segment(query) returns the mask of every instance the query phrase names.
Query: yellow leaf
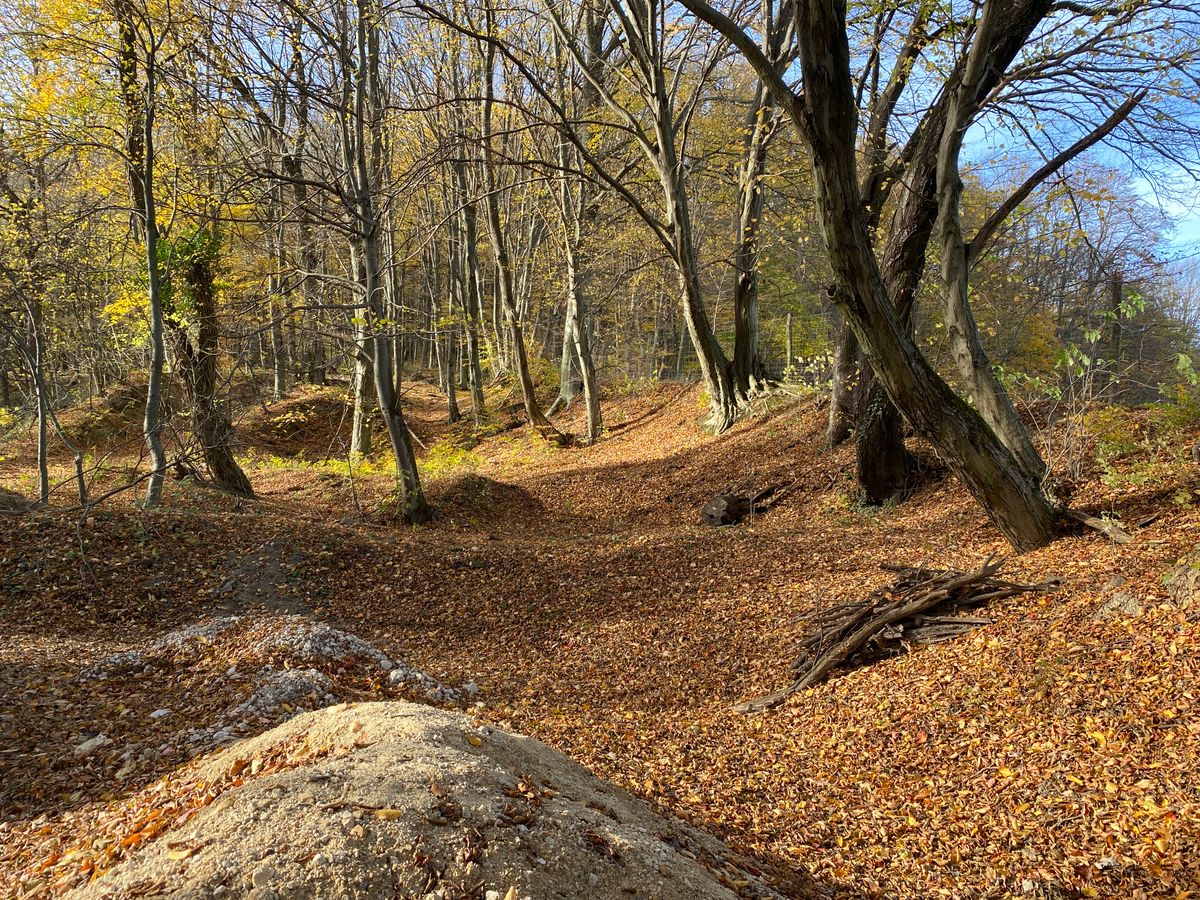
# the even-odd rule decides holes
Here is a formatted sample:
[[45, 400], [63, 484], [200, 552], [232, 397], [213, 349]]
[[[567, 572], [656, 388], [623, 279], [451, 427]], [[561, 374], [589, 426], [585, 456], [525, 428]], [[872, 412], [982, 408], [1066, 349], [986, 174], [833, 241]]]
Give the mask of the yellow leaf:
[[1000, 767], [998, 771], [1001, 776], [1006, 778], [1010, 778], [1014, 776], [1015, 772], [1011, 769], [1006, 767]]
[[400, 809], [390, 808], [375, 810], [375, 816], [380, 819], [387, 820], [395, 820], [400, 818], [404, 815], [404, 811]]

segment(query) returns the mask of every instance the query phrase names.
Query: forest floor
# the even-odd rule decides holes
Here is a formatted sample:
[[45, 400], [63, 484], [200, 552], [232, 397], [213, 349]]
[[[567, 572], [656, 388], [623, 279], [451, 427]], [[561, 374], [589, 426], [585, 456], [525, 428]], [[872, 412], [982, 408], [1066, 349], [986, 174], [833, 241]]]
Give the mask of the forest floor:
[[[944, 643], [841, 674], [763, 714], [737, 715], [729, 706], [783, 686], [808, 614], [862, 596], [888, 582], [882, 563], [971, 568], [1008, 548], [954, 479], [933, 477], [898, 507], [862, 508], [853, 502], [853, 448], [822, 451], [824, 413], [815, 399], [785, 395], [717, 439], [703, 434], [698, 390], [671, 384], [610, 396], [604, 408], [613, 433], [593, 448], [555, 449], [519, 428], [492, 434], [473, 447], [469, 425], [446, 427], [440, 395], [418, 382], [405, 395], [437, 521], [419, 530], [371, 521], [389, 480], [380, 461], [348, 470], [342, 454], [349, 422], [343, 388], [299, 388], [283, 402], [257, 405], [239, 424], [243, 460], [260, 499], [243, 502], [185, 480], [168, 482], [163, 510], [143, 513], [128, 490], [85, 515], [71, 509], [69, 481], [50, 510], [0, 518], [0, 896], [43, 895], [81, 882], [148, 832], [146, 824], [190, 790], [182, 731], [218, 723], [226, 688], [216, 676], [263, 654], [264, 621], [291, 614], [331, 624], [450, 685], [473, 684], [480, 719], [539, 739], [753, 857], [782, 893], [893, 897], [1186, 897], [1200, 886], [1200, 609], [1168, 596], [1162, 576], [1200, 540], [1200, 510], [1188, 450], [1198, 429], [1165, 430], [1147, 412], [1126, 413], [1108, 424], [1108, 455], [1075, 484], [1075, 507], [1116, 517], [1136, 535], [1123, 547], [1094, 532], [1068, 535], [1046, 549], [1010, 559], [1003, 574], [1018, 580], [1063, 579], [1057, 590], [1012, 596], [987, 608], [995, 623]], [[235, 638], [200, 656], [182, 652], [116, 678], [80, 680], [86, 667], [179, 628], [231, 614], [244, 615]], [[139, 455], [136, 408], [112, 402], [74, 410], [63, 421], [104, 465], [104, 484], [127, 478]], [[735, 528], [702, 528], [697, 511], [713, 494], [794, 484], [778, 507]], [[33, 462], [27, 434], [0, 448], [0, 486], [32, 494]], [[379, 673], [327, 671], [351, 698], [403, 695]], [[69, 459], [54, 459], [55, 478], [70, 479]], [[578, 405], [559, 424], [579, 433]], [[78, 750], [103, 733], [102, 747]]]

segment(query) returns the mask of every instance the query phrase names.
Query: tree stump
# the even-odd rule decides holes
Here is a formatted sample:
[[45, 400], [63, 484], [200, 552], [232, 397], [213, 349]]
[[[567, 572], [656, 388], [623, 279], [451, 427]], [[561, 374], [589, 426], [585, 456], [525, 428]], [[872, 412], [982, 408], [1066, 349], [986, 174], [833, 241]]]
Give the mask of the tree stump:
[[721, 526], [736, 525], [753, 512], [753, 501], [749, 498], [740, 495], [727, 494], [716, 496], [706, 503], [701, 512], [701, 522], [706, 525], [713, 526]]

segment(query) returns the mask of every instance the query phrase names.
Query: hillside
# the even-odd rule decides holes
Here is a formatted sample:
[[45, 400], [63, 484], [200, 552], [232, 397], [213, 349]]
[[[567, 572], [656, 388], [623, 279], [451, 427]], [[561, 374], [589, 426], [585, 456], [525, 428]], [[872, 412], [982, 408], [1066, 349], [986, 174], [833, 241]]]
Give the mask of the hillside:
[[[224, 742], [187, 736], [218, 732], [261, 683], [224, 676], [271, 667], [287, 680], [303, 650], [310, 680], [260, 715], [239, 715], [230, 739], [264, 729], [295, 711], [337, 700], [414, 699], [466, 710], [480, 722], [543, 740], [609, 780], [716, 835], [755, 861], [770, 885], [787, 896], [974, 897], [1185, 897], [1200, 881], [1200, 602], [1163, 579], [1196, 545], [1200, 524], [1189, 454], [1197, 429], [1167, 431], [1144, 412], [1123, 413], [1129, 447], [1075, 485], [1074, 506], [1118, 515], [1135, 539], [1122, 547], [1091, 531], [1007, 561], [1006, 576], [1031, 583], [1059, 577], [1059, 588], [1012, 597], [987, 608], [994, 624], [928, 648], [844, 673], [760, 715], [734, 714], [730, 704], [783, 686], [808, 614], [864, 595], [891, 580], [882, 564], [969, 568], [1008, 551], [999, 534], [926, 449], [927, 480], [899, 507], [859, 508], [853, 500], [853, 449], [822, 450], [825, 412], [814, 397], [784, 395], [719, 438], [702, 433], [699, 389], [668, 384], [608, 398], [609, 437], [591, 448], [558, 449], [517, 428], [474, 439], [468, 426], [446, 427], [437, 392], [417, 382], [404, 397], [438, 519], [419, 530], [395, 525], [377, 511], [389, 481], [378, 462], [347, 469], [343, 447], [349, 423], [342, 389], [299, 389], [282, 403], [258, 407], [239, 424], [240, 454], [260, 499], [244, 502], [187, 481], [168, 481], [166, 508], [147, 515], [127, 490], [83, 517], [64, 508], [0, 517], [0, 846], [0, 894], [28, 897], [77, 885], [145, 840], [133, 827], [155, 809], [176, 809], [197, 785], [186, 760]], [[140, 452], [117, 408], [102, 422], [83, 409], [63, 418], [79, 435], [85, 423], [113, 487]], [[777, 485], [790, 488], [782, 503], [736, 528], [702, 528], [697, 511], [713, 494]], [[392, 678], [362, 650], [313, 655], [309, 625], [322, 622], [375, 648], [415, 677]], [[32, 460], [27, 435], [0, 450], [0, 485], [29, 494]], [[69, 478], [69, 459], [55, 459], [55, 476]], [[580, 430], [572, 409], [559, 427]]]

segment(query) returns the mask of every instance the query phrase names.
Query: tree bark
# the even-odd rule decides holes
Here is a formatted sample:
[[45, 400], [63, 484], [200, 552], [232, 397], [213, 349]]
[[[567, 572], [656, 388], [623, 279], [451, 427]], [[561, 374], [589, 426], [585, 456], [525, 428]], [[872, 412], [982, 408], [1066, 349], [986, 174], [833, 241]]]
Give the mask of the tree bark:
[[143, 425], [143, 432], [150, 455], [150, 471], [144, 505], [149, 508], [160, 505], [166, 462], [161, 433], [162, 378], [165, 354], [161, 275], [158, 257], [158, 231], [154, 185], [155, 148], [153, 132], [155, 113], [155, 65], [151, 48], [147, 53], [146, 65], [145, 105], [142, 116], [144, 153], [139, 172], [144, 203], [144, 245], [148, 270], [149, 333], [150, 349], [147, 396]]
[[849, 439], [854, 423], [854, 401], [859, 380], [859, 356], [857, 338], [842, 314], [837, 312], [838, 326], [835, 340], [830, 393], [830, 408], [826, 443], [829, 448], [838, 447]]
[[735, 325], [732, 373], [735, 388], [741, 395], [748, 395], [766, 382], [766, 371], [759, 355], [758, 274], [758, 236], [764, 205], [763, 179], [765, 175], [768, 150], [776, 125], [776, 110], [773, 97], [760, 80], [748, 120], [745, 124], [746, 134], [738, 177], [737, 247], [734, 258], [734, 321]]
[[425, 523], [432, 515], [421, 486], [410, 434], [400, 403], [392, 361], [392, 340], [380, 331], [386, 315], [382, 244], [383, 217], [376, 206], [376, 194], [385, 171], [384, 112], [386, 106], [380, 74], [380, 40], [382, 9], [375, 0], [357, 0], [356, 63], [351, 72], [353, 97], [344, 153], [351, 189], [361, 263], [359, 269], [366, 308], [363, 350], [370, 361], [377, 401], [391, 444], [397, 470], [395, 500], [403, 519], [411, 524]]
[[[495, 84], [495, 47], [489, 41], [484, 48], [484, 97], [481, 106], [481, 122], [485, 195], [484, 203], [495, 268], [496, 292], [506, 325], [513, 364], [519, 381], [524, 409], [530, 425], [541, 434], [549, 438], [561, 437], [543, 413], [537, 400], [535, 387], [530, 370], [522, 323], [517, 304], [513, 274], [506, 236], [502, 228], [495, 163], [496, 149], [493, 144], [493, 115]], [[491, 26], [491, 10], [489, 6], [488, 11], [489, 30]]]
[[838, 288], [836, 297], [884, 389], [918, 431], [929, 439], [1017, 550], [1030, 550], [1053, 540], [1057, 515], [1033, 480], [981, 418], [955, 394], [930, 367], [898, 319], [878, 267], [863, 210], [854, 157], [856, 118], [843, 4], [835, 0], [802, 0], [798, 10], [798, 35], [806, 104], [790, 107], [811, 150], [819, 218]]
[[952, 88], [937, 160], [938, 210], [937, 228], [941, 257], [941, 284], [944, 318], [953, 358], [963, 383], [979, 414], [1031, 477], [1040, 482], [1046, 468], [1006, 391], [997, 378], [983, 345], [969, 302], [969, 266], [968, 249], [963, 233], [960, 209], [963, 188], [959, 168], [960, 153], [966, 129], [977, 109], [981, 86], [987, 74], [1001, 10], [998, 0], [987, 0], [983, 6], [961, 78]]
[[199, 444], [204, 462], [214, 482], [225, 490], [247, 497], [255, 496], [250, 483], [234, 456], [230, 444], [232, 426], [216, 395], [219, 372], [219, 332], [216, 312], [215, 275], [216, 237], [203, 234], [195, 237], [195, 245], [177, 261], [182, 268], [182, 280], [186, 283], [194, 308], [197, 331], [195, 347], [189, 340], [186, 324], [164, 311], [164, 321], [170, 326], [178, 366], [190, 404], [193, 436]]

